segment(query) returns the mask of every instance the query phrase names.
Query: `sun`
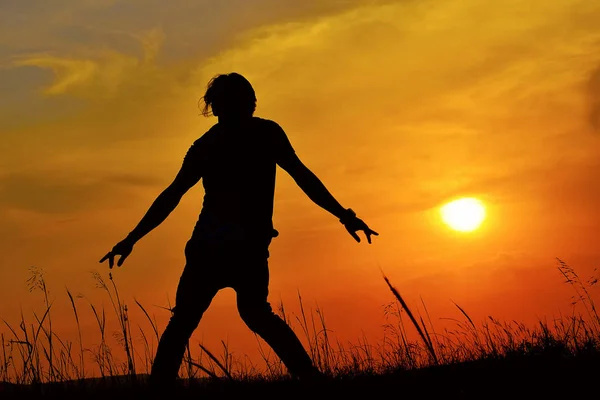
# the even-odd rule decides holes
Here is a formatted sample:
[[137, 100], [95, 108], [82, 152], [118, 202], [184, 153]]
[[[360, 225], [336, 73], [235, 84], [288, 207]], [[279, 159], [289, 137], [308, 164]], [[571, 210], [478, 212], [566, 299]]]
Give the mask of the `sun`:
[[461, 198], [445, 204], [441, 207], [440, 211], [442, 219], [448, 226], [457, 231], [464, 232], [470, 232], [476, 230], [484, 220], [486, 215], [485, 207], [481, 201], [475, 198]]

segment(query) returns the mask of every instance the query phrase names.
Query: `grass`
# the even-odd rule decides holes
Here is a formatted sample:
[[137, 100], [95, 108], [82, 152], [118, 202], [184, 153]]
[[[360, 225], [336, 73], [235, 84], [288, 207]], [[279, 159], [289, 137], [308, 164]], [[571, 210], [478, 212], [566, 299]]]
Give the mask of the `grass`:
[[[260, 368], [246, 359], [234, 357], [225, 341], [218, 354], [201, 344], [197, 347], [189, 345], [180, 372], [181, 379], [171, 397], [254, 394], [263, 398], [288, 397], [293, 394], [317, 397], [371, 395], [388, 390], [420, 398], [486, 398], [509, 395], [513, 398], [534, 398], [562, 393], [571, 397], [580, 391], [592, 394], [598, 390], [594, 385], [600, 370], [600, 319], [590, 291], [598, 283], [596, 278], [583, 281], [567, 263], [558, 259], [558, 271], [574, 290], [573, 305], [580, 304], [585, 312], [527, 326], [516, 321], [502, 322], [491, 317], [476, 324], [464, 309], [455, 303], [460, 319], [452, 319], [456, 328], [437, 331], [423, 302], [424, 317], [410, 308], [399, 292], [384, 275], [393, 300], [385, 308], [386, 322], [383, 340], [374, 344], [361, 337], [356, 344], [342, 344], [330, 335], [322, 309], [306, 310], [298, 293], [300, 315], [289, 315], [281, 303], [278, 312], [301, 336], [314, 362], [328, 378], [317, 385], [289, 379], [280, 361], [261, 340], [257, 339], [264, 366]], [[75, 296], [66, 288], [77, 330], [75, 341], [63, 340], [54, 330], [52, 322], [52, 303], [42, 270], [33, 267], [28, 282], [30, 291], [42, 292], [44, 310], [42, 314], [33, 313], [33, 321], [27, 321], [22, 313], [18, 325], [2, 320], [6, 331], [0, 331], [0, 398], [91, 398], [148, 395], [146, 381], [160, 333], [155, 319], [139, 301], [133, 301], [151, 328], [144, 330], [139, 323], [132, 326], [128, 306], [120, 294], [116, 282], [109, 273], [107, 282], [97, 273], [92, 274], [97, 287], [107, 294], [110, 309], [96, 306], [82, 296]], [[94, 316], [99, 335], [99, 344], [85, 348], [80, 324], [81, 300]], [[107, 313], [115, 319], [117, 328], [110, 337], [107, 322]]]

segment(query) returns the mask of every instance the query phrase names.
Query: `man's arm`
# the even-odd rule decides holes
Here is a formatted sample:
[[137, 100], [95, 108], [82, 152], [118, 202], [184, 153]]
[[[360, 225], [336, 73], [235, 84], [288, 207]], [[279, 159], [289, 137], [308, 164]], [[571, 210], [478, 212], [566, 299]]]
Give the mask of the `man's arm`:
[[136, 227], [131, 231], [127, 237], [113, 247], [99, 262], [109, 261], [109, 267], [113, 268], [115, 256], [121, 255], [117, 265], [121, 266], [132, 250], [134, 245], [143, 237], [163, 222], [177, 206], [184, 194], [200, 180], [201, 176], [201, 169], [199, 164], [198, 147], [194, 144], [187, 153], [181, 168], [172, 183], [164, 190], [160, 193]]
[[344, 208], [332, 195], [316, 175], [308, 168], [303, 164], [296, 154], [287, 136], [281, 127], [273, 121], [269, 122], [272, 128], [271, 132], [272, 143], [275, 159], [278, 165], [290, 174], [290, 175], [312, 201], [338, 218], [352, 237], [359, 243], [360, 239], [356, 232], [361, 230], [365, 233], [368, 243], [371, 243], [371, 235], [377, 236], [378, 233], [370, 229], [363, 220], [357, 217], [353, 210]]
[[305, 166], [294, 152], [288, 152], [285, 157], [279, 159], [278, 164], [289, 174], [312, 201], [338, 218], [352, 237], [359, 243], [360, 239], [356, 232], [361, 230], [365, 233], [368, 243], [371, 243], [371, 235], [378, 236], [378, 233], [372, 230], [350, 209], [346, 209], [337, 201], [320, 180], [310, 169]]
[[184, 164], [172, 183], [162, 192], [158, 196], [148, 210], [136, 227], [131, 232], [127, 237], [130, 240], [135, 243], [163, 222], [177, 206], [184, 194], [200, 180], [200, 176], [195, 174], [191, 174], [187, 171]]
[[309, 168], [305, 166], [295, 153], [289, 153], [284, 159], [280, 159], [278, 165], [288, 173], [312, 201], [338, 218], [342, 219], [347, 216], [348, 212], [333, 196], [324, 185], [321, 181]]

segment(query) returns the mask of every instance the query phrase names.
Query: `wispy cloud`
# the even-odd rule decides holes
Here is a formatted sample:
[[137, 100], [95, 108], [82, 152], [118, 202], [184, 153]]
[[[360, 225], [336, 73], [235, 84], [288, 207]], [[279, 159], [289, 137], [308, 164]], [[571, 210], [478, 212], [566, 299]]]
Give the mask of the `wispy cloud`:
[[78, 176], [54, 176], [48, 177], [41, 174], [34, 175], [28, 174], [13, 174], [5, 176], [0, 179], [0, 208], [7, 208], [27, 211], [36, 213], [55, 214], [75, 214], [85, 210], [89, 211], [102, 206], [112, 195], [116, 191], [131, 193], [139, 187], [153, 187], [162, 182], [154, 177], [121, 173], [94, 178]]
[[90, 99], [113, 98], [121, 87], [134, 84], [146, 80], [155, 81], [161, 75], [154, 63], [161, 46], [164, 36], [158, 29], [139, 35], [138, 39], [143, 50], [141, 58], [107, 49], [94, 49], [85, 51], [80, 57], [71, 57], [52, 54], [43, 54], [21, 55], [13, 63], [14, 67], [31, 66], [52, 70], [55, 80], [47, 87], [42, 90], [45, 95], [54, 95], [69, 94]]

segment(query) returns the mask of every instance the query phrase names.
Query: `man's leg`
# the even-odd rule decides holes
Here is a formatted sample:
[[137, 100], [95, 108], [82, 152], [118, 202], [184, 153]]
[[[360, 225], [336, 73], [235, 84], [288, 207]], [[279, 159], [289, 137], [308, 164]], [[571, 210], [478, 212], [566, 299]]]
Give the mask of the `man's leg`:
[[219, 290], [210, 277], [199, 274], [198, 265], [191, 265], [187, 264], [178, 285], [173, 313], [169, 322], [161, 337], [153, 364], [150, 378], [153, 383], [160, 384], [171, 384], [175, 383], [189, 338], [198, 325], [204, 313], [209, 306], [213, 298]]
[[237, 305], [240, 316], [249, 328], [266, 341], [280, 358], [290, 373], [302, 379], [318, 378], [321, 374], [314, 366], [309, 356], [296, 335], [287, 323], [272, 311], [271, 305], [267, 302], [269, 275], [267, 260], [265, 260], [263, 265], [250, 265], [241, 276], [234, 288], [237, 293]]

